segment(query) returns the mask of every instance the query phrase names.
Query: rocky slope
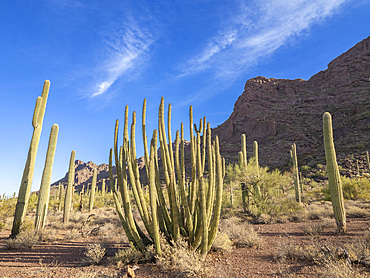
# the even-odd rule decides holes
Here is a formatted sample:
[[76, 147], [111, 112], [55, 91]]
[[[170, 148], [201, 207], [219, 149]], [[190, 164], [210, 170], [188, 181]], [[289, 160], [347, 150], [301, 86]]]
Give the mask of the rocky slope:
[[291, 145], [296, 142], [300, 165], [306, 164], [315, 165], [319, 163], [325, 164], [322, 129], [322, 116], [325, 111], [331, 112], [333, 119], [334, 138], [338, 157], [343, 158], [349, 155], [364, 156], [366, 150], [370, 149], [369, 139], [370, 131], [370, 37], [368, 37], [343, 54], [330, 62], [327, 69], [316, 74], [307, 81], [300, 79], [293, 80], [258, 77], [250, 79], [246, 82], [243, 94], [239, 97], [235, 104], [233, 113], [223, 124], [214, 129], [213, 134], [219, 135], [222, 154], [230, 161], [235, 160], [240, 149], [240, 137], [244, 132], [247, 136], [249, 154], [252, 150], [252, 144], [254, 140], [258, 141], [260, 161], [262, 165], [271, 167], [286, 168], [289, 163], [289, 150]]

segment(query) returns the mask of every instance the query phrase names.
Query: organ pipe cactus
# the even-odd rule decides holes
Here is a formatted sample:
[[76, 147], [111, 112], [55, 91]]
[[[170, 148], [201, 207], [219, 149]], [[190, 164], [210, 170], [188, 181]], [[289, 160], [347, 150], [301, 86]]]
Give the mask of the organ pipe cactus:
[[43, 87], [42, 96], [37, 98], [32, 121], [33, 128], [33, 132], [26, 163], [24, 170], [20, 187], [16, 206], [11, 235], [12, 238], [19, 234], [21, 226], [24, 220], [26, 213], [28, 205], [31, 189], [33, 178], [35, 162], [41, 133], [47, 100], [49, 92], [50, 85], [50, 81], [46, 80]]
[[58, 202], [59, 200], [58, 207], [58, 211], [61, 211], [62, 207], [63, 190], [63, 186], [60, 182], [58, 186]]
[[97, 169], [95, 168], [93, 172], [93, 174], [91, 188], [89, 202], [89, 211], [90, 213], [93, 209], [95, 198], [96, 187], [97, 179]]
[[370, 172], [370, 164], [369, 157], [369, 153], [370, 152], [366, 151], [366, 161], [368, 169], [369, 174]]
[[291, 155], [293, 167], [294, 177], [295, 192], [296, 200], [297, 202], [301, 202], [301, 188], [299, 176], [298, 166], [297, 157], [296, 145], [295, 142], [292, 146], [291, 151]]
[[64, 224], [69, 222], [69, 218], [71, 207], [72, 199], [74, 191], [73, 189], [75, 170], [75, 152], [74, 149], [71, 153], [68, 176], [68, 182], [66, 190], [64, 203], [63, 220]]
[[325, 154], [327, 165], [327, 171], [329, 183], [329, 187], [335, 219], [336, 220], [337, 228], [340, 233], [346, 233], [346, 215], [344, 205], [342, 186], [339, 171], [338, 165], [337, 164], [336, 155], [333, 138], [332, 122], [332, 118], [329, 112], [325, 112], [323, 116], [323, 128], [324, 140]]
[[56, 147], [58, 135], [59, 127], [57, 124], [54, 124], [51, 130], [44, 169], [40, 188], [39, 193], [37, 208], [36, 212], [35, 225], [36, 231], [44, 228], [46, 220], [48, 206], [50, 194], [50, 183]]
[[[135, 111], [133, 114], [130, 137], [128, 133], [128, 109], [126, 105], [122, 148], [118, 146], [118, 131], [119, 123], [117, 119], [114, 135], [114, 148], [110, 151], [109, 168], [110, 180], [113, 180], [113, 153], [117, 171], [118, 191], [113, 185], [112, 192], [118, 214], [127, 237], [138, 250], [144, 251], [147, 245], [154, 244], [157, 255], [161, 254], [159, 234], [163, 233], [169, 239], [176, 241], [182, 235], [188, 238], [190, 247], [197, 249], [204, 255], [209, 251], [215, 238], [220, 216], [223, 184], [222, 160], [219, 150], [219, 145], [217, 136], [212, 146], [211, 139], [210, 126], [202, 121], [198, 128], [193, 126], [192, 113], [192, 107], [190, 111], [191, 141], [190, 146], [191, 150], [192, 176], [189, 191], [185, 189], [185, 169], [183, 124], [181, 127], [181, 137], [179, 131], [176, 132], [175, 148], [172, 147], [171, 126], [171, 105], [168, 110], [167, 129], [165, 125], [164, 108], [164, 102], [163, 97], [159, 108], [158, 131], [154, 129], [149, 149], [144, 151], [145, 155], [147, 179], [149, 186], [149, 193], [150, 199], [148, 204], [144, 196], [136, 159], [135, 134], [136, 116]], [[133, 204], [137, 207], [147, 233], [138, 226], [132, 212]], [[159, 159], [157, 155], [157, 145], [159, 139], [162, 169], [159, 168]], [[146, 134], [145, 127], [145, 113], [146, 103], [144, 100], [143, 117], [143, 133]], [[205, 178], [205, 163], [206, 159], [208, 163], [208, 179]], [[205, 136], [202, 141], [203, 145], [201, 148], [201, 133]], [[123, 207], [120, 203], [119, 194], [122, 198]], [[144, 142], [147, 136], [143, 136]], [[130, 198], [132, 192], [133, 200]]]

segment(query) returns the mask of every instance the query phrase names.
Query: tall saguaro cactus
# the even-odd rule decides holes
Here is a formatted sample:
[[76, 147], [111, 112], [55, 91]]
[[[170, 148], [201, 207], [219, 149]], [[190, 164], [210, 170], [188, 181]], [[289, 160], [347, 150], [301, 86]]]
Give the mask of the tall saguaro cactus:
[[96, 187], [97, 179], [97, 169], [95, 168], [93, 172], [93, 174], [91, 188], [89, 203], [89, 211], [90, 213], [93, 209], [95, 198]]
[[74, 149], [71, 153], [68, 176], [68, 182], [66, 190], [64, 203], [63, 220], [64, 223], [68, 223], [69, 219], [73, 194], [73, 189], [75, 170], [75, 151]]
[[300, 183], [297, 158], [296, 144], [294, 143], [292, 146], [291, 153], [291, 157], [293, 166], [294, 178], [295, 192], [296, 200], [297, 202], [301, 202], [301, 191], [302, 193], [301, 186], [302, 186]]
[[47, 100], [50, 86], [50, 81], [46, 80], [43, 87], [42, 96], [37, 98], [34, 112], [32, 122], [33, 128], [34, 128], [26, 163], [24, 170], [22, 179], [18, 195], [13, 224], [11, 235], [13, 238], [19, 234], [21, 226], [24, 220], [26, 213], [32, 185], [36, 156], [38, 148], [43, 122]]
[[49, 200], [50, 192], [50, 183], [56, 147], [58, 135], [59, 127], [57, 124], [54, 124], [51, 130], [48, 147], [42, 179], [39, 194], [37, 208], [36, 212], [35, 225], [36, 230], [43, 229], [45, 225]]
[[333, 138], [332, 118], [329, 112], [325, 112], [323, 116], [323, 126], [324, 140], [325, 154], [327, 165], [327, 171], [329, 183], [329, 187], [332, 203], [333, 209], [338, 231], [342, 233], [346, 233], [346, 215], [345, 211], [342, 187], [338, 165], [337, 164], [336, 155]]

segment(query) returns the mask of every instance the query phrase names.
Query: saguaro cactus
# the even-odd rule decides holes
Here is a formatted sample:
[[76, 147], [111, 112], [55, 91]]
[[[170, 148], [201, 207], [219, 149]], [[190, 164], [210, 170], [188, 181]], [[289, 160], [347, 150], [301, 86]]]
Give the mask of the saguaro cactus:
[[71, 153], [70, 161], [69, 165], [68, 180], [65, 197], [64, 204], [63, 221], [64, 223], [68, 223], [69, 219], [73, 194], [73, 187], [75, 171], [75, 152], [74, 149]]
[[97, 179], [97, 169], [95, 168], [93, 172], [93, 174], [91, 188], [89, 203], [89, 211], [90, 213], [93, 209], [95, 199], [95, 195]]
[[295, 191], [296, 199], [297, 202], [301, 202], [301, 188], [299, 176], [298, 166], [297, 157], [296, 145], [295, 142], [292, 146], [291, 151], [291, 157], [293, 166], [294, 178]]
[[58, 135], [59, 127], [57, 124], [54, 124], [51, 130], [48, 147], [45, 163], [39, 194], [37, 208], [36, 212], [35, 225], [36, 231], [44, 228], [46, 220], [48, 206], [50, 193], [50, 183], [56, 147]]
[[346, 233], [346, 215], [344, 206], [344, 202], [341, 182], [338, 165], [337, 164], [336, 155], [333, 138], [332, 122], [332, 118], [329, 112], [325, 112], [323, 116], [323, 126], [324, 140], [325, 154], [327, 165], [327, 171], [329, 183], [329, 187], [333, 208], [335, 218], [337, 226], [338, 231], [342, 233]]
[[26, 163], [24, 170], [22, 179], [18, 195], [13, 224], [11, 235], [12, 239], [19, 233], [22, 222], [23, 223], [26, 213], [32, 185], [36, 156], [38, 148], [46, 106], [50, 85], [50, 81], [46, 80], [43, 87], [42, 96], [37, 98], [34, 112], [32, 122], [33, 128], [34, 128]]

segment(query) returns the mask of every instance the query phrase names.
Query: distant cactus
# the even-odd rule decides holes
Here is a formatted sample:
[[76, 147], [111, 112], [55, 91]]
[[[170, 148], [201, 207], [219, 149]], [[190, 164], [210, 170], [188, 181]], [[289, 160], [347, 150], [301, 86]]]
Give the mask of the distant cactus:
[[89, 212], [91, 212], [93, 210], [95, 198], [96, 187], [97, 179], [97, 170], [95, 167], [93, 174], [91, 187], [89, 203]]
[[58, 189], [58, 200], [59, 198], [58, 202], [59, 200], [58, 207], [58, 211], [61, 211], [62, 207], [63, 199], [63, 188], [64, 188], [62, 184], [60, 183], [59, 182]]
[[32, 123], [34, 129], [26, 163], [24, 170], [22, 179], [20, 187], [15, 211], [11, 236], [13, 238], [17, 236], [20, 232], [20, 228], [24, 220], [26, 213], [32, 185], [36, 156], [38, 148], [43, 122], [47, 100], [50, 86], [50, 81], [46, 80], [43, 87], [42, 96], [37, 98]]
[[297, 154], [296, 145], [295, 142], [292, 146], [291, 151], [291, 155], [293, 167], [294, 179], [296, 202], [301, 202], [301, 192], [302, 192], [300, 183], [299, 174], [298, 164], [297, 159]]
[[333, 209], [338, 231], [342, 233], [346, 233], [346, 215], [344, 205], [342, 186], [338, 167], [336, 157], [336, 155], [333, 138], [332, 122], [332, 118], [329, 112], [325, 112], [323, 116], [323, 125], [324, 141], [325, 153], [327, 165], [327, 171], [329, 183], [330, 196], [332, 201]]
[[[258, 151], [258, 143], [259, 142], [255, 141], [253, 143], [253, 156], [254, 162], [256, 169], [256, 173], [258, 179], [259, 177], [259, 168]], [[261, 194], [260, 189], [260, 187], [257, 182], [254, 186], [254, 196], [257, 198], [259, 198]]]
[[366, 151], [366, 159], [368, 170], [369, 174], [370, 172], [370, 164], [369, 157], [369, 153], [370, 152]]
[[46, 220], [48, 206], [50, 193], [50, 184], [52, 171], [58, 135], [59, 127], [57, 124], [54, 124], [51, 130], [44, 169], [38, 198], [37, 211], [36, 209], [35, 227], [37, 231], [44, 228]]
[[69, 222], [69, 218], [71, 207], [74, 190], [73, 189], [74, 180], [75, 168], [75, 152], [74, 149], [71, 153], [68, 175], [68, 182], [66, 190], [64, 204], [63, 220], [64, 224]]

